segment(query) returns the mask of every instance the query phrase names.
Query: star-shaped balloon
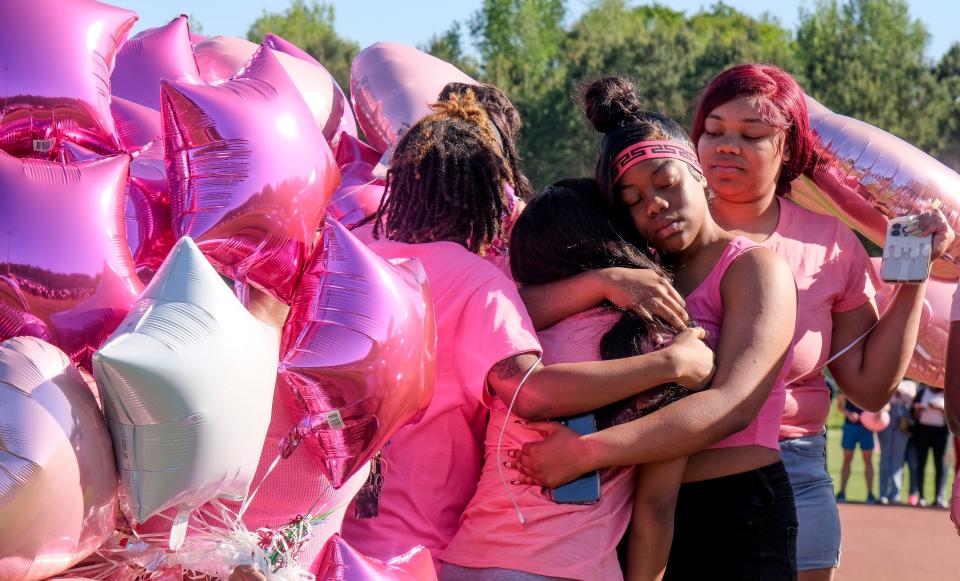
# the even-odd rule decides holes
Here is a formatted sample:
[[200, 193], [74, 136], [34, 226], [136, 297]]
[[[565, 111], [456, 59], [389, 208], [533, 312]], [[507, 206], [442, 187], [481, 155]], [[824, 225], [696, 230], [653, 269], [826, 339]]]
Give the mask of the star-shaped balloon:
[[62, 141], [68, 140], [101, 153], [117, 153], [118, 147], [110, 111], [110, 77], [116, 53], [137, 18], [134, 12], [92, 0], [31, 0], [0, 2], [0, 68], [3, 72], [3, 81], [0, 87], [0, 148], [13, 155], [55, 159]]
[[124, 215], [124, 192], [131, 158], [126, 155], [64, 164], [40, 160], [20, 159], [0, 153], [0, 255], [0, 340], [24, 334], [39, 337], [60, 347], [76, 362], [85, 363], [125, 316], [142, 289], [125, 238]]
[[422, 546], [418, 546], [403, 555], [398, 556], [386, 562], [363, 555], [351, 546], [339, 535], [334, 535], [328, 541], [319, 563], [318, 578], [328, 581], [436, 581], [437, 573], [432, 561], [430, 551]]
[[121, 508], [131, 523], [140, 523], [168, 507], [177, 507], [179, 514], [170, 538], [172, 548], [180, 543], [190, 511], [218, 497], [236, 500], [244, 498], [255, 473], [270, 419], [278, 356], [278, 332], [250, 315], [189, 238], [181, 238], [123, 323], [93, 358], [94, 372], [102, 397], [115, 448], [121, 483]]
[[167, 79], [195, 83], [202, 82], [192, 49], [187, 15], [182, 15], [163, 26], [144, 31], [125, 42], [119, 50], [111, 80], [113, 95], [156, 110], [160, 110], [160, 80]]
[[111, 102], [111, 111], [115, 124], [121, 147], [125, 152], [134, 153], [152, 142], [158, 142], [157, 149], [161, 149], [162, 128], [159, 110], [155, 110], [124, 99], [114, 96]]
[[256, 285], [289, 303], [295, 283], [309, 253], [326, 205], [341, 179], [331, 151], [297, 89], [270, 49], [260, 48], [239, 74], [227, 82], [206, 86], [164, 80], [162, 109], [165, 153], [171, 190], [173, 227], [177, 236], [190, 236], [223, 275]]
[[329, 215], [350, 229], [365, 219], [376, 214], [385, 190], [385, 182], [373, 175], [381, 154], [365, 143], [350, 135], [344, 133], [336, 150], [336, 158], [342, 177], [342, 183], [334, 193], [328, 206]]

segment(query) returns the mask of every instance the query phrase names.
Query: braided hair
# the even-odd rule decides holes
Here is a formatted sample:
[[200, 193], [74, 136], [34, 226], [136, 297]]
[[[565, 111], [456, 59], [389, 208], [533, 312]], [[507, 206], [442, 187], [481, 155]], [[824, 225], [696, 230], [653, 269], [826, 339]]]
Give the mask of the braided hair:
[[503, 234], [503, 216], [507, 213], [508, 205], [503, 189], [503, 183], [512, 183], [512, 173], [496, 142], [491, 123], [477, 103], [471, 90], [463, 96], [452, 95], [446, 100], [432, 105], [433, 113], [420, 120], [403, 135], [396, 146], [386, 180], [385, 194], [378, 208], [373, 236], [409, 243], [448, 241], [459, 243], [472, 252], [482, 254], [491, 243]]
[[517, 143], [522, 125], [521, 117], [515, 106], [498, 87], [488, 84], [473, 85], [459, 82], [450, 82], [442, 89], [438, 101], [445, 101], [456, 95], [463, 97], [469, 92], [473, 93], [480, 107], [484, 110], [499, 136], [498, 142], [514, 177], [512, 184], [516, 195], [527, 202], [534, 194], [531, 184], [520, 168], [520, 158]]

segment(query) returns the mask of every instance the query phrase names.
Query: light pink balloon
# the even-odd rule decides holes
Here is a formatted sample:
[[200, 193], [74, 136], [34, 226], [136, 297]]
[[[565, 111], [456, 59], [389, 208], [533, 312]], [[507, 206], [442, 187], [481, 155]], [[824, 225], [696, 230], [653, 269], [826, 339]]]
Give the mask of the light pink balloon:
[[0, 68], [3, 72], [3, 80], [0, 84], [0, 148], [13, 155], [55, 159], [62, 141], [68, 140], [101, 153], [115, 153], [119, 151], [110, 110], [110, 77], [116, 53], [137, 18], [133, 12], [91, 0], [28, 0], [0, 2]]
[[356, 118], [368, 142], [381, 153], [391, 151], [404, 131], [430, 112], [429, 105], [435, 102], [444, 86], [452, 81], [477, 85], [477, 82], [450, 64], [417, 49], [396, 43], [376, 43], [365, 49], [356, 57], [351, 66], [350, 90]]
[[244, 69], [230, 81], [211, 86], [163, 81], [163, 116], [164, 146], [172, 203], [172, 223], [176, 237], [190, 236], [224, 276], [251, 283], [288, 302], [312, 245], [326, 205], [341, 179], [332, 153], [300, 95], [271, 50], [259, 49]]
[[[905, 376], [920, 382], [940, 387], [944, 385], [945, 362], [950, 323], [950, 314], [953, 294], [957, 286], [956, 281], [931, 278], [927, 285], [919, 329], [917, 344]], [[878, 290], [876, 300], [881, 313], [885, 311], [893, 297], [896, 290], [896, 285], [883, 283], [879, 278], [881, 258], [872, 258], [875, 271], [874, 283]]]
[[385, 189], [385, 182], [372, 174], [380, 158], [380, 154], [370, 146], [349, 135], [344, 135], [338, 145], [336, 152], [336, 159], [342, 175], [342, 183], [334, 193], [328, 206], [329, 215], [347, 227], [351, 229], [361, 221], [376, 214]]
[[299, 441], [316, 456], [325, 476], [337, 487], [379, 451], [396, 430], [415, 418], [429, 404], [434, 388], [436, 333], [432, 301], [421, 265], [413, 260], [392, 265], [375, 254], [335, 220], [328, 219], [316, 250], [300, 282], [283, 333], [278, 389], [289, 390], [293, 397], [286, 398], [291, 414], [300, 423], [292, 432], [283, 452], [287, 457]]
[[327, 543], [316, 577], [325, 581], [436, 581], [437, 575], [429, 550], [421, 546], [416, 547], [407, 553], [385, 562], [363, 555], [338, 535], [334, 535]]
[[0, 153], [0, 255], [0, 341], [19, 335], [39, 337], [60, 347], [77, 363], [86, 365], [90, 356], [122, 320], [143, 288], [134, 271], [133, 260], [124, 238], [124, 191], [130, 163], [129, 156], [123, 155], [92, 161], [62, 164], [48, 161], [19, 159]]
[[160, 110], [160, 80], [165, 79], [194, 83], [201, 82], [200, 75], [192, 49], [187, 15], [181, 15], [166, 25], [144, 31], [125, 42], [117, 55], [116, 64], [111, 79], [113, 95], [156, 110]]
[[[882, 130], [863, 122], [834, 113], [811, 98], [807, 97], [811, 125], [817, 138], [817, 161], [808, 178], [797, 179], [794, 183], [792, 199], [812, 210], [840, 216], [852, 227], [882, 247], [889, 219], [931, 209], [937, 202], [953, 229], [960, 231], [960, 175], [906, 142]], [[960, 238], [944, 257], [932, 264], [935, 276], [956, 280], [960, 274]]]
[[58, 574], [96, 550], [113, 531], [116, 516], [118, 481], [111, 440], [105, 421], [90, 390], [67, 356], [54, 346], [32, 337], [18, 337], [0, 343], [0, 524], [0, 579], [34, 580]]
[[873, 432], [881, 432], [889, 426], [890, 422], [890, 416], [887, 411], [873, 412], [865, 411], [860, 414], [861, 424], [869, 430]]
[[155, 141], [159, 142], [162, 136], [160, 112], [114, 95], [111, 102], [111, 111], [115, 124], [121, 148], [128, 153], [135, 153], [150, 143]]

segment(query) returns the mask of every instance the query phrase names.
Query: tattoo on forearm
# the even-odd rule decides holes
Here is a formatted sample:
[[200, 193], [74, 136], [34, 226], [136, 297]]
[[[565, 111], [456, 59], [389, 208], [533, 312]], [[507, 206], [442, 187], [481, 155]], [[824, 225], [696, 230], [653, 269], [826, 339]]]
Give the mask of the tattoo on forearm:
[[516, 357], [511, 357], [497, 363], [492, 369], [500, 380], [507, 380], [516, 376], [521, 370]]

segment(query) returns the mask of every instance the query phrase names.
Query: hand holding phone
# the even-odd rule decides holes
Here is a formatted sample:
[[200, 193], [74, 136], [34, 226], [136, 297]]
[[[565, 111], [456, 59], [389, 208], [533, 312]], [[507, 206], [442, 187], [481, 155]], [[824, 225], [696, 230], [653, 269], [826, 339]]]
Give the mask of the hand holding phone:
[[884, 282], [895, 283], [919, 283], [925, 281], [929, 275], [932, 246], [932, 236], [916, 236], [917, 226], [917, 216], [911, 215], [890, 220], [884, 245], [881, 272], [881, 277]]
[[[598, 471], [594, 471], [581, 476], [573, 481], [555, 488], [551, 489], [551, 498], [556, 503], [583, 504], [592, 504], [598, 502], [600, 498], [600, 480]], [[597, 431], [596, 419], [594, 413], [586, 413], [581, 415], [564, 418], [559, 421], [580, 435], [586, 435]]]

